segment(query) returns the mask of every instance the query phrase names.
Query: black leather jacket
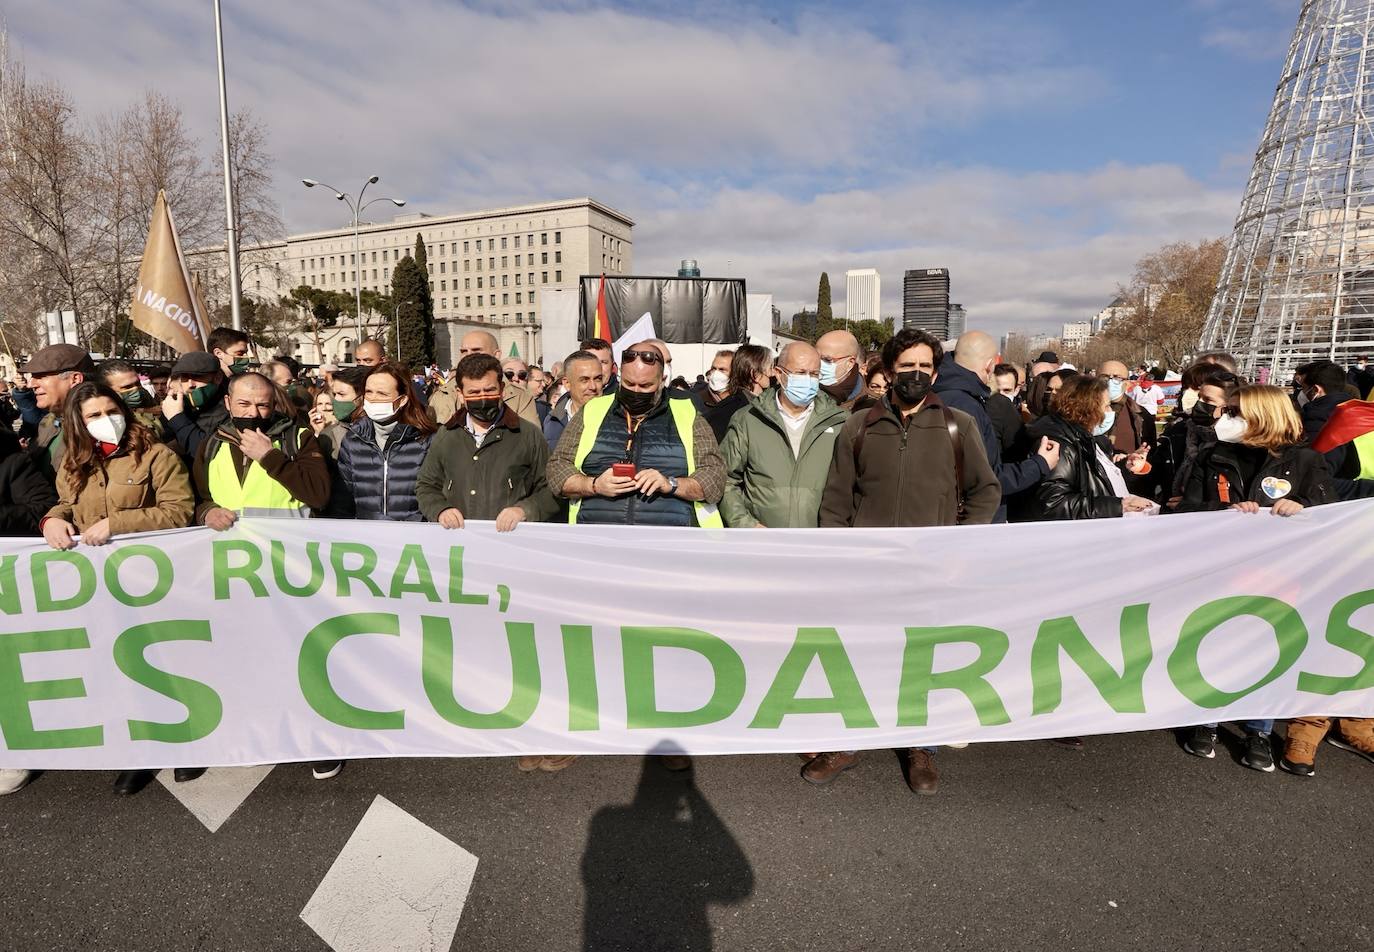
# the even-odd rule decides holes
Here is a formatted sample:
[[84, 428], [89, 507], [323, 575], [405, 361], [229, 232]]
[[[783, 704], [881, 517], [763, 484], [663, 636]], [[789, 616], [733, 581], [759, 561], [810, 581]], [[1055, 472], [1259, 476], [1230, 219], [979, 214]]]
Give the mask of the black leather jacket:
[[1036, 437], [1046, 435], [1060, 444], [1059, 464], [1036, 487], [1024, 517], [1027, 521], [1066, 520], [1121, 517], [1123, 513], [1122, 500], [1116, 494], [1097, 457], [1094, 438], [1083, 428], [1053, 414], [1036, 422]]

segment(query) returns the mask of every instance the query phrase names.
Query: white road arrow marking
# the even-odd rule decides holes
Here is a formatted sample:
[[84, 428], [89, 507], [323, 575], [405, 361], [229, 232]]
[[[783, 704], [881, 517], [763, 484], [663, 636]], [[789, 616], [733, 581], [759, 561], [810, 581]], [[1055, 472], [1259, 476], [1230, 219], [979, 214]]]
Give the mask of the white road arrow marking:
[[242, 804], [273, 769], [272, 765], [250, 767], [212, 768], [196, 780], [178, 784], [173, 779], [173, 771], [169, 769], [160, 771], [157, 778], [177, 800], [181, 802], [211, 833], [216, 832]]
[[452, 943], [476, 870], [479, 859], [384, 798], [377, 796], [299, 917], [337, 952], [447, 952]]

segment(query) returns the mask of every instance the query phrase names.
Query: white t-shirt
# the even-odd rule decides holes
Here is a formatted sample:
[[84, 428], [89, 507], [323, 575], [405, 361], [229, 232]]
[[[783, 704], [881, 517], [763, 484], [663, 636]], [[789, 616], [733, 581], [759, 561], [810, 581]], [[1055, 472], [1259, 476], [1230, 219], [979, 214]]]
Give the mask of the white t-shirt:
[[1105, 472], [1115, 495], [1120, 498], [1125, 498], [1129, 493], [1123, 476], [1119, 468], [1103, 450], [1095, 442], [1094, 444], [1097, 460]]
[[1162, 391], [1157, 385], [1152, 383], [1148, 386], [1138, 386], [1131, 391], [1131, 396], [1140, 407], [1152, 415], [1157, 415]]
[[778, 399], [778, 405], [779, 411], [785, 427], [791, 448], [795, 458], [799, 455], [803, 433], [806, 425], [814, 409], [814, 402], [810, 405], [799, 415], [795, 417], [791, 416]]

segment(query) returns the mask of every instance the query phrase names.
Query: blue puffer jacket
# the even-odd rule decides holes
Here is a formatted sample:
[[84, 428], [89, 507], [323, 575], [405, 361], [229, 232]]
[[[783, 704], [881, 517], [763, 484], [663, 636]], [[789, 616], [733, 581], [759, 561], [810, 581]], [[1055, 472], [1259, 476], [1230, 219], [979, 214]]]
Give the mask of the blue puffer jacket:
[[409, 425], [399, 423], [392, 432], [384, 454], [377, 447], [374, 423], [364, 416], [349, 427], [341, 445], [338, 460], [338, 473], [341, 492], [334, 494], [338, 505], [331, 507], [337, 515], [362, 519], [424, 522], [416, 496], [416, 479], [430, 444], [430, 438]]

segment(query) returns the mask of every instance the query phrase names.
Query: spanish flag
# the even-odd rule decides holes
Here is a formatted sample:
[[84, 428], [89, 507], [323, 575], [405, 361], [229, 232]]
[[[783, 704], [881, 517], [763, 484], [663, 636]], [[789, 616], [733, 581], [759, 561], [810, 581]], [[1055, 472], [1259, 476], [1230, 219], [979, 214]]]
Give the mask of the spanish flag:
[[605, 303], [605, 277], [603, 272], [600, 279], [594, 323], [594, 331], [593, 336], [609, 343], [614, 342]]
[[1329, 419], [1313, 443], [1313, 448], [1324, 453], [1348, 443], [1353, 443], [1360, 465], [1359, 479], [1374, 479], [1374, 402], [1350, 400], [1337, 406]]

